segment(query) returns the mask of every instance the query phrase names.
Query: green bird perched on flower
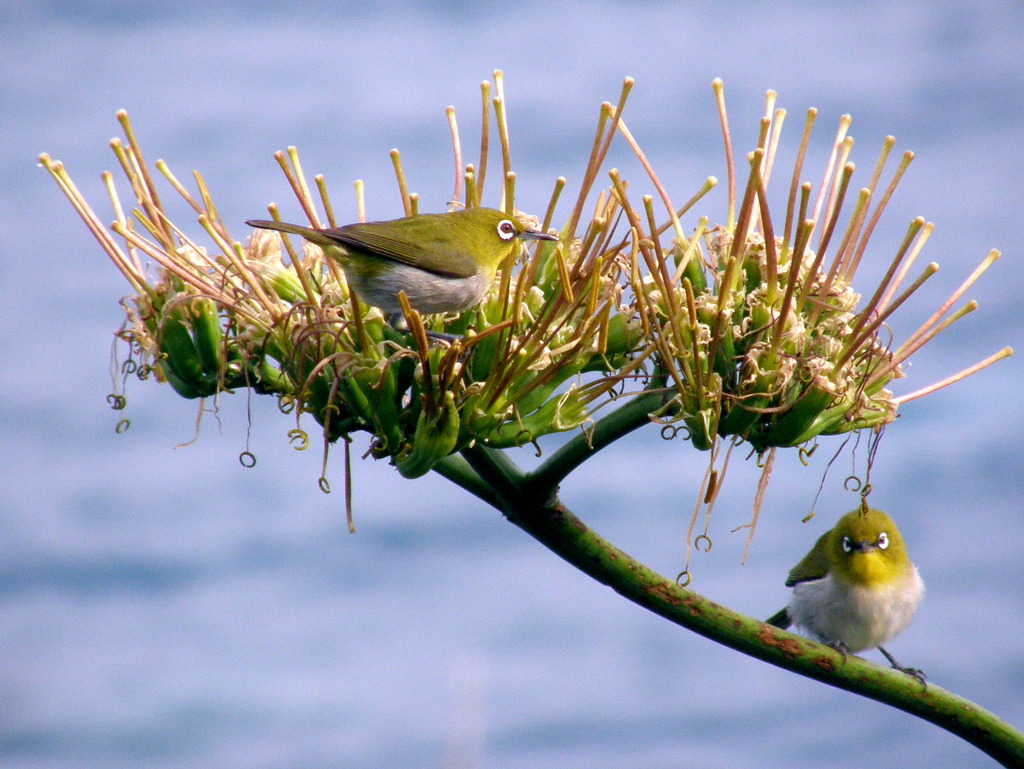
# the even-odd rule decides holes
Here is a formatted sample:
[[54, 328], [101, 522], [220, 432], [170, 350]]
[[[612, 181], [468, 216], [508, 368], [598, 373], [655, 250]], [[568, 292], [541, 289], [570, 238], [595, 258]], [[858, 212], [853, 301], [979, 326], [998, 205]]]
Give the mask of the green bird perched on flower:
[[424, 314], [460, 312], [479, 303], [490, 286], [500, 265], [509, 257], [518, 256], [524, 240], [556, 241], [558, 237], [523, 226], [515, 217], [493, 209], [476, 207], [446, 213], [416, 215], [395, 220], [351, 224], [340, 227], [321, 229], [275, 221], [261, 220], [246, 221], [250, 226], [296, 234], [317, 245], [341, 264], [350, 287], [360, 300], [391, 315], [400, 313], [399, 292], [404, 291], [411, 307]]
[[792, 624], [804, 628], [815, 640], [829, 645], [843, 653], [878, 648], [893, 667], [924, 681], [924, 674], [919, 670], [902, 667], [882, 646], [906, 628], [924, 594], [924, 583], [909, 558], [900, 532], [890, 517], [878, 510], [863, 508], [844, 514], [832, 529], [821, 536], [810, 551], [790, 572], [785, 585], [794, 589], [791, 604], [766, 621], [785, 630]]

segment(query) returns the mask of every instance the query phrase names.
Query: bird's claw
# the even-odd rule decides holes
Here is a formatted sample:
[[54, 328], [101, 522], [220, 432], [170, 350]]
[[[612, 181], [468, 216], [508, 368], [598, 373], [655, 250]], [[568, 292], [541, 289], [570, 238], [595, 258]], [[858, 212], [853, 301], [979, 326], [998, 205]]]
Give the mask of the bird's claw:
[[904, 667], [897, 665], [893, 665], [893, 669], [900, 671], [916, 679], [921, 684], [924, 689], [927, 689], [927, 679], [926, 675], [922, 670], [908, 667]]
[[829, 643], [827, 645], [842, 656], [844, 663], [849, 655], [849, 649], [846, 643], [840, 641]]
[[927, 679], [925, 674], [922, 670], [903, 666], [898, 663], [892, 655], [887, 652], [884, 648], [878, 647], [880, 651], [890, 663], [893, 669], [900, 671], [916, 679], [921, 684], [924, 689], [927, 689]]

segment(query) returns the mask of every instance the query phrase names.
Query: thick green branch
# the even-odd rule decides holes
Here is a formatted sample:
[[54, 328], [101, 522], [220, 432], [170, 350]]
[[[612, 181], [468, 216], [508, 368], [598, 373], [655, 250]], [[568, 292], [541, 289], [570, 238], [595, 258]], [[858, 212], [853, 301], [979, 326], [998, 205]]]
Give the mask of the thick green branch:
[[779, 667], [892, 706], [933, 723], [971, 743], [1006, 766], [1024, 766], [1024, 736], [995, 715], [954, 694], [930, 683], [926, 688], [910, 676], [851, 655], [845, 659], [834, 650], [730, 610], [680, 586], [638, 562], [593, 532], [553, 496], [544, 499], [528, 494], [511, 462], [496, 452], [476, 449], [469, 452], [468, 461], [485, 481], [496, 480], [500, 483], [501, 510], [510, 520], [568, 562], [635, 603], [679, 625], [736, 650]]
[[646, 392], [631, 399], [622, 406], [598, 420], [587, 433], [579, 433], [565, 443], [534, 471], [527, 476], [527, 482], [543, 496], [545, 491], [553, 493], [564, 478], [598, 451], [625, 435], [650, 423], [649, 414], [655, 411], [665, 402], [666, 394], [664, 390]]
[[475, 445], [463, 450], [462, 454], [468, 465], [484, 483], [491, 487], [498, 501], [497, 509], [504, 510], [509, 499], [525, 499], [525, 492], [523, 484], [524, 474], [508, 457], [504, 451], [487, 448], [479, 445]]
[[501, 501], [492, 489], [468, 463], [464, 458], [458, 455], [451, 455], [442, 459], [434, 465], [433, 470], [443, 477], [459, 486], [493, 507], [501, 509]]

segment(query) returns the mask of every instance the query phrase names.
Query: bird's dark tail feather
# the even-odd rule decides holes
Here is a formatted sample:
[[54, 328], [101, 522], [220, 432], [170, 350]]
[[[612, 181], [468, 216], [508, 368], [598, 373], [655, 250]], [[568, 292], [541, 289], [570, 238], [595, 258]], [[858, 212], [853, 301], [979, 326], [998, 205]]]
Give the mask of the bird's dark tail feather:
[[255, 228], [273, 230], [298, 235], [319, 246], [337, 245], [337, 242], [322, 231], [311, 227], [288, 223], [268, 220], [247, 220], [246, 224]]
[[788, 611], [788, 608], [784, 608], [766, 620], [767, 623], [782, 629], [788, 629], [792, 623], [792, 619]]

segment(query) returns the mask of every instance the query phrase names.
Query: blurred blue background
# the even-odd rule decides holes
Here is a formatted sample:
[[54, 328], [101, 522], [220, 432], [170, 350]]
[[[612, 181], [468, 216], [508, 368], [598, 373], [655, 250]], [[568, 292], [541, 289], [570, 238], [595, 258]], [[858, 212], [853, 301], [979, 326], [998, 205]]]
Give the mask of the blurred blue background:
[[[898, 339], [911, 333], [994, 246], [1005, 255], [970, 293], [982, 306], [918, 355], [896, 393], [911, 392], [1022, 339], [1021, 180], [1024, 176], [1024, 3], [886, 2], [505, 3], [12, 2], [0, 8], [0, 266], [0, 762], [6, 767], [589, 767], [992, 766], [992, 762], [953, 736], [901, 713], [747, 659], [646, 613], [579, 574], [479, 502], [435, 477], [408, 482], [383, 463], [354, 464], [356, 536], [345, 532], [341, 451], [331, 454], [332, 495], [318, 491], [319, 453], [288, 448], [289, 422], [267, 398], [225, 397], [191, 446], [196, 405], [153, 383], [130, 384], [128, 433], [115, 436], [107, 358], [127, 287], [35, 159], [43, 150], [62, 160], [104, 219], [111, 218], [98, 176], [116, 163], [105, 142], [119, 132], [113, 112], [127, 108], [150, 161], [165, 158], [181, 179], [199, 168], [236, 237], [275, 200], [294, 218], [299, 212], [271, 153], [295, 143], [308, 174], [325, 173], [340, 218], [354, 218], [350, 182], [364, 179], [372, 218], [400, 215], [388, 150], [398, 146], [422, 210], [442, 210], [453, 183], [444, 106], [456, 105], [467, 149], [478, 141], [478, 82], [504, 70], [520, 208], [541, 212], [556, 175], [578, 186], [601, 100], [616, 100], [624, 75], [637, 78], [625, 119], [679, 203], [709, 174], [725, 177], [710, 81], [723, 77], [738, 153], [753, 147], [766, 88], [789, 110], [782, 153], [792, 158], [808, 106], [821, 110], [805, 178], [816, 181], [840, 114], [853, 114], [855, 184], [864, 185], [887, 133], [918, 154], [865, 255], [859, 287], [870, 290], [917, 214], [937, 224], [923, 256], [943, 269], [892, 324]], [[889, 649], [942, 684], [1024, 727], [1024, 586], [1021, 355], [906, 408], [884, 437], [872, 476], [872, 502], [898, 519], [930, 591], [910, 628]], [[758, 469], [735, 460], [710, 526], [715, 549], [694, 558], [695, 589], [745, 613], [765, 617], [787, 601], [784, 574], [837, 515], [858, 503], [842, 482], [865, 458], [845, 453], [827, 476], [814, 520], [803, 526], [836, 440], [831, 439], [806, 467], [780, 457], [747, 562], [739, 563]], [[686, 528], [706, 456], [651, 429], [598, 456], [563, 487], [563, 499], [606, 537], [668, 576], [681, 570]], [[625, 146], [610, 156], [639, 190], [648, 188]], [[714, 222], [724, 220], [724, 184], [700, 207]], [[259, 457], [255, 469], [242, 469], [236, 457], [247, 446]]]

